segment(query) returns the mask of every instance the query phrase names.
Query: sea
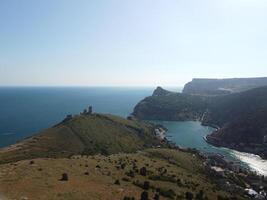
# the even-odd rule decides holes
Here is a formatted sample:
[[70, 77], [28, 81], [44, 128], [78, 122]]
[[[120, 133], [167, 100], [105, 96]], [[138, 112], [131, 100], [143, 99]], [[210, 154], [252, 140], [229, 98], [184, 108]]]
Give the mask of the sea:
[[[129, 116], [132, 112], [134, 107], [139, 101], [152, 94], [155, 88], [151, 87], [0, 87], [0, 147], [4, 147], [31, 136], [42, 130], [54, 125], [62, 120], [67, 114], [77, 114], [81, 112], [89, 106], [92, 106], [94, 112], [103, 113], [109, 113], [123, 117]], [[260, 174], [267, 176], [267, 160], [263, 160], [259, 156], [251, 154], [236, 151], [225, 148], [218, 148], [206, 143], [203, 138], [214, 130], [213, 128], [201, 125], [201, 123], [192, 121], [182, 122], [156, 121], [154, 122], [164, 125], [168, 130], [166, 134], [169, 140], [182, 147], [186, 147], [195, 148], [201, 151], [219, 153], [232, 160], [241, 162], [253, 170]], [[181, 91], [181, 88], [170, 87], [169, 90], [174, 91]]]

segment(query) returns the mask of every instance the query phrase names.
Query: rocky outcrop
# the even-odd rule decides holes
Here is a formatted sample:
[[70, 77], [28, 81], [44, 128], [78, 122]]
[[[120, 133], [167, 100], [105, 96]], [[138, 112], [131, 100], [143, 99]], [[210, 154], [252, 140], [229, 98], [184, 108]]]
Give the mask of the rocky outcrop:
[[173, 92], [171, 92], [162, 88], [163, 87], [158, 86], [154, 91], [152, 96], [164, 96], [173, 94]]
[[165, 90], [164, 94], [160, 92], [160, 96], [156, 88], [152, 96], [146, 98], [138, 103], [135, 107], [133, 113], [134, 116], [140, 119], [153, 120], [165, 120], [176, 121], [195, 120], [199, 120], [202, 116], [206, 109], [206, 97], [196, 96], [179, 93], [169, 92]]

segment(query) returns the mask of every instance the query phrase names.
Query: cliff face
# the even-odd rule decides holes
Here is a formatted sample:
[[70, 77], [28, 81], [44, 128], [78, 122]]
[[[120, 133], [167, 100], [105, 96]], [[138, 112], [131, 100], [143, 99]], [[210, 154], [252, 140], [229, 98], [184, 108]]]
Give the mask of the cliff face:
[[206, 108], [206, 97], [199, 96], [195, 96], [186, 94], [170, 92], [165, 91], [163, 94], [161, 91], [160, 96], [157, 88], [151, 96], [146, 98], [138, 103], [134, 108], [133, 115], [140, 119], [157, 120], [177, 120], [181, 121], [188, 120], [196, 120], [200, 119]]
[[262, 87], [243, 92], [226, 95], [213, 96], [199, 95], [193, 95], [181, 93], [174, 93], [167, 95], [147, 97], [139, 103], [136, 106], [133, 113], [136, 117], [143, 119], [170, 120], [175, 120], [179, 121], [184, 120], [199, 120], [205, 125], [217, 127], [221, 127], [207, 138], [208, 142], [218, 146], [223, 146], [254, 153], [259, 154], [264, 157], [267, 157], [267, 145], [264, 141], [264, 138], [267, 133], [267, 87]]
[[219, 95], [235, 93], [240, 92], [259, 87], [263, 86], [267, 86], [267, 78], [263, 77], [264, 78], [244, 78], [222, 79], [194, 79], [190, 82], [186, 84], [183, 90], [183, 93], [189, 94], [210, 95]]

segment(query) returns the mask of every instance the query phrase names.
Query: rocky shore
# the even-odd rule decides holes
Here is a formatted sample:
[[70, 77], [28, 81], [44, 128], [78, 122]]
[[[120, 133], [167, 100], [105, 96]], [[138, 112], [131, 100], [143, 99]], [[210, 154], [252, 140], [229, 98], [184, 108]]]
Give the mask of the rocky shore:
[[213, 134], [207, 135], [206, 140], [209, 144], [219, 147], [224, 147], [242, 152], [252, 153], [253, 154], [258, 155], [263, 159], [267, 159], [267, 145], [265, 144], [260, 145], [258, 144], [245, 144], [241, 142], [242, 143], [229, 143], [225, 142], [220, 138], [213, 135], [216, 133], [211, 133]]

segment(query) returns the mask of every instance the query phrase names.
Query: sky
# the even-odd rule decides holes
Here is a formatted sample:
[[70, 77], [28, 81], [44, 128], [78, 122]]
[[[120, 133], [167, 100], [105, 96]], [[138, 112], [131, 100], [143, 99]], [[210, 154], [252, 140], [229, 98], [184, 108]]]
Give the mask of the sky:
[[158, 86], [180, 86], [194, 78], [218, 78], [267, 76], [267, 0], [109, 0], [0, 0], [0, 86]]

